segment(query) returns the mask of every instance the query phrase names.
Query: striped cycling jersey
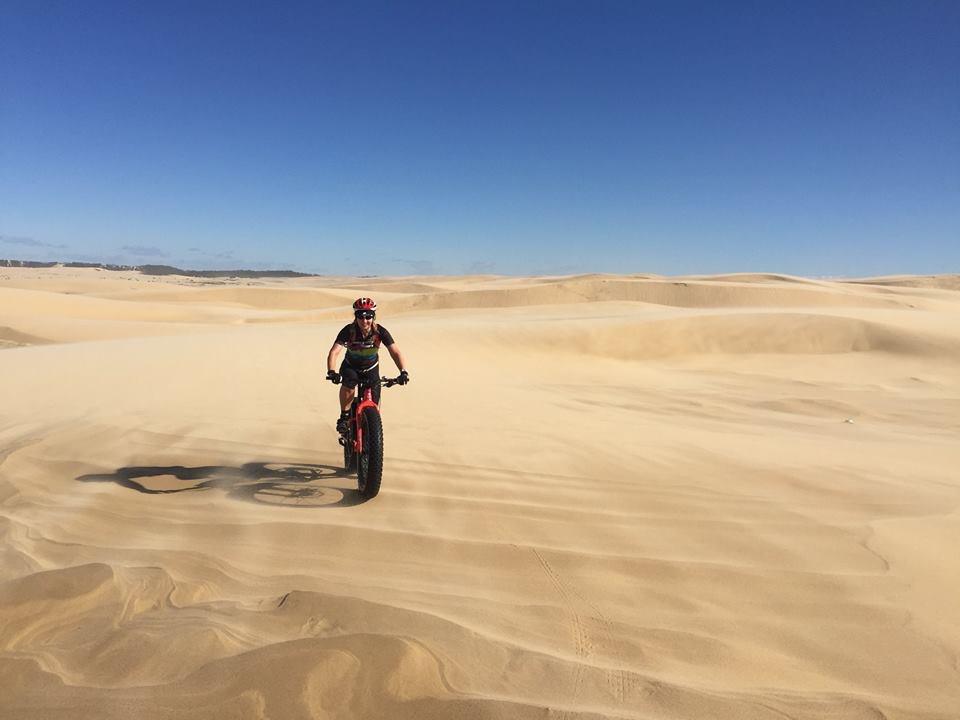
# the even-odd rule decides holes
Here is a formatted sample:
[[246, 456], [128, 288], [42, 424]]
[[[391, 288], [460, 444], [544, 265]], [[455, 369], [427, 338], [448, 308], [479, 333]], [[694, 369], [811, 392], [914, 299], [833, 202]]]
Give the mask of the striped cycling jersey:
[[346, 355], [345, 360], [350, 367], [359, 370], [370, 369], [378, 364], [378, 352], [381, 344], [388, 346], [393, 345], [394, 341], [390, 333], [381, 325], [376, 325], [368, 337], [362, 338], [356, 323], [351, 323], [343, 328], [339, 333], [335, 342], [346, 347]]

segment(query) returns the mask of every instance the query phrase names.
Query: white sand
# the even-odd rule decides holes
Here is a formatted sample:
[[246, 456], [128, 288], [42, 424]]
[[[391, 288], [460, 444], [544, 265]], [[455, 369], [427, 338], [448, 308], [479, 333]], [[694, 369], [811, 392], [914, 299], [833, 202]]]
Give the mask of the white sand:
[[[593, 275], [564, 278], [443, 277], [214, 282], [89, 270], [0, 268], [0, 595], [0, 718], [657, 718], [959, 718], [960, 693], [960, 283], [955, 275], [832, 282], [773, 275], [674, 278]], [[342, 476], [335, 431], [336, 389], [323, 381], [326, 351], [358, 294], [372, 295], [409, 361], [413, 383], [384, 391], [386, 466], [380, 497], [359, 503], [354, 478]]]

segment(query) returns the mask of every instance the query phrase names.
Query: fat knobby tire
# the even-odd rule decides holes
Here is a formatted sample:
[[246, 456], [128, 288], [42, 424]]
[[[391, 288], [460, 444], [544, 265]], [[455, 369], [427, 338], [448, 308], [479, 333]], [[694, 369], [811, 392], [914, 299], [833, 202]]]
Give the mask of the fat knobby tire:
[[381, 419], [378, 411], [373, 408], [365, 408], [360, 419], [363, 430], [363, 444], [362, 455], [357, 461], [358, 479], [358, 488], [363, 498], [373, 498], [378, 494], [381, 483], [383, 464], [383, 435]]

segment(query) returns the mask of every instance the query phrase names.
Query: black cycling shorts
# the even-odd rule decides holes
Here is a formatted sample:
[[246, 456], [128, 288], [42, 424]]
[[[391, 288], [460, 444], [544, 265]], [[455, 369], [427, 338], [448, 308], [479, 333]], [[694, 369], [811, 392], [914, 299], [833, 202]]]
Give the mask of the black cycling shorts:
[[358, 385], [361, 379], [367, 380], [374, 383], [372, 390], [374, 401], [379, 405], [381, 388], [380, 379], [380, 372], [379, 363], [369, 370], [359, 370], [352, 367], [344, 359], [339, 371], [342, 378], [342, 384], [351, 389], [355, 389]]

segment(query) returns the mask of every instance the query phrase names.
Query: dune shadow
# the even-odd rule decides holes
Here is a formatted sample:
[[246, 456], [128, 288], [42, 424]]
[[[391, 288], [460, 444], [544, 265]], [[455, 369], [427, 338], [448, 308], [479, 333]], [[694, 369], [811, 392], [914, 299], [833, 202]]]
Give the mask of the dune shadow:
[[113, 482], [120, 486], [146, 494], [166, 494], [223, 490], [228, 498], [258, 504], [304, 508], [351, 507], [367, 502], [355, 487], [355, 480], [349, 477], [342, 468], [327, 465], [251, 462], [238, 467], [222, 466], [135, 466], [119, 468], [111, 473], [82, 475], [75, 479], [80, 482]]

